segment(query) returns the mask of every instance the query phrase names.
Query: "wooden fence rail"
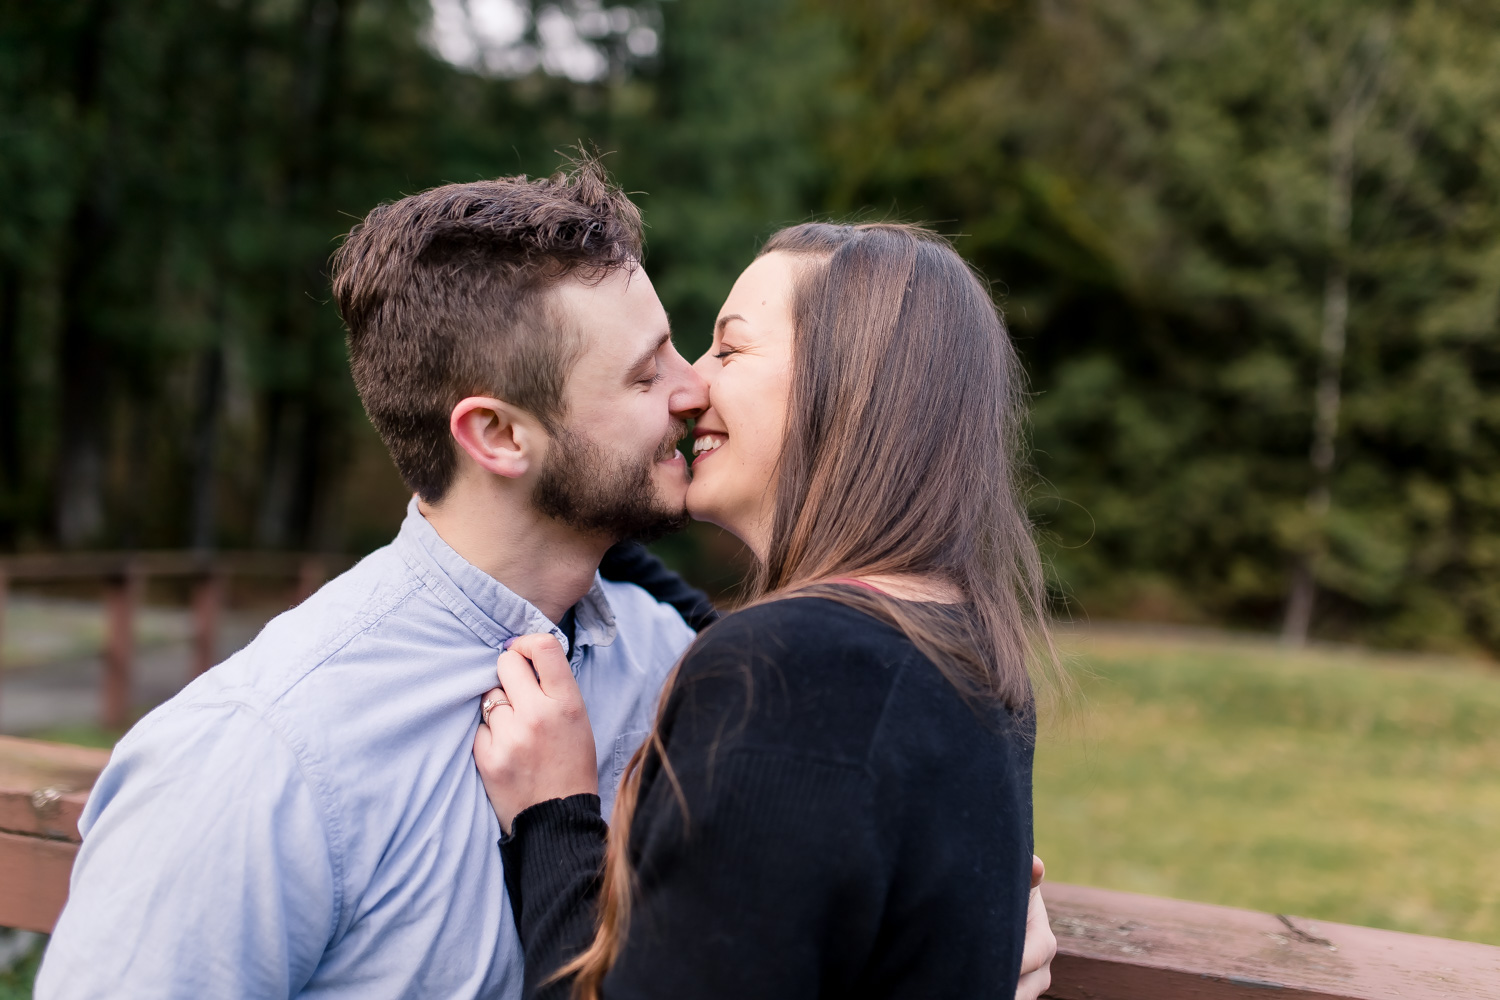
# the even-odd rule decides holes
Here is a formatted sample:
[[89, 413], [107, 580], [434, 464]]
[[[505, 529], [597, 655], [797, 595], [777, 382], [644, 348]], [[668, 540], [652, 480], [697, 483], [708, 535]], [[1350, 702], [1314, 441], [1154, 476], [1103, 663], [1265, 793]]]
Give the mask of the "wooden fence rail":
[[0, 557], [0, 657], [3, 653], [6, 603], [12, 582], [51, 583], [62, 581], [98, 582], [102, 587], [107, 624], [101, 684], [101, 724], [118, 730], [129, 724], [134, 667], [136, 614], [151, 578], [178, 578], [192, 581], [193, 652], [188, 680], [213, 666], [220, 618], [229, 582], [235, 578], [287, 579], [295, 582], [294, 606], [316, 590], [330, 572], [344, 569], [353, 561], [347, 556], [303, 553], [150, 551], [146, 552], [84, 552]]
[[1500, 1000], [1500, 947], [1280, 915], [1049, 882], [1043, 891], [1059, 946], [1050, 996], [1062, 1000], [1423, 1000]]
[[0, 926], [45, 932], [50, 931], [66, 899], [69, 877], [79, 838], [77, 823], [89, 790], [110, 756], [107, 751], [0, 736]]
[[[1043, 890], [1060, 946], [1049, 996], [1058, 1000], [1500, 1000], [1500, 947], [1484, 945], [1048, 882]], [[79, 839], [76, 824], [91, 784], [108, 759], [108, 752], [0, 736], [0, 925], [49, 932], [66, 899], [69, 875]]]

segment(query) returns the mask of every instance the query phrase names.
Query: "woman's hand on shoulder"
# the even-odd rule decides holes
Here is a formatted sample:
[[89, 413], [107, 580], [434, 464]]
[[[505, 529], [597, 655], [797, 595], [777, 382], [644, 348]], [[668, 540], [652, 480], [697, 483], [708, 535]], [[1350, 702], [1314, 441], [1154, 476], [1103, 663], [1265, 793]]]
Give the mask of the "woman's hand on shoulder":
[[482, 701], [483, 720], [475, 738], [474, 756], [488, 796], [504, 833], [509, 833], [516, 815], [530, 806], [552, 799], [599, 791], [594, 739], [583, 698], [560, 645], [552, 635], [534, 634], [515, 638], [497, 660], [499, 686], [486, 693]]

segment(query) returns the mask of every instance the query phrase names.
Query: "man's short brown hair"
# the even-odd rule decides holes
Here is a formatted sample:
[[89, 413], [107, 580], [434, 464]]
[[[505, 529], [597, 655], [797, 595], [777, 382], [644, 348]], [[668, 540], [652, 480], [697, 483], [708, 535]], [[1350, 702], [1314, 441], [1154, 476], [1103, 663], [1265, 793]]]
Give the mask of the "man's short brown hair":
[[597, 282], [616, 269], [635, 267], [641, 255], [641, 220], [637, 207], [612, 183], [596, 159], [586, 157], [574, 162], [570, 170], [542, 180], [522, 176], [443, 186], [377, 207], [351, 232], [332, 260], [333, 293], [344, 321], [354, 381], [367, 414], [387, 446], [407, 486], [428, 502], [437, 502], [449, 488], [457, 466], [457, 450], [448, 428], [452, 406], [470, 395], [495, 396], [528, 411], [552, 430], [563, 415], [563, 388], [579, 349], [579, 334], [550, 307], [547, 290], [567, 277]]

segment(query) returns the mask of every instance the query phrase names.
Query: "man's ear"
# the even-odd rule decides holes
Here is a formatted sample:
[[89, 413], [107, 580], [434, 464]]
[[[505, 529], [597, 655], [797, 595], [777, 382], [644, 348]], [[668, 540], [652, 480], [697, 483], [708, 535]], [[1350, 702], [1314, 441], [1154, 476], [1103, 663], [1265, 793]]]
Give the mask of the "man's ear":
[[457, 443], [481, 468], [493, 474], [509, 478], [519, 478], [538, 467], [544, 456], [549, 435], [539, 421], [527, 412], [495, 397], [467, 397], [456, 404], [450, 414], [450, 432]]

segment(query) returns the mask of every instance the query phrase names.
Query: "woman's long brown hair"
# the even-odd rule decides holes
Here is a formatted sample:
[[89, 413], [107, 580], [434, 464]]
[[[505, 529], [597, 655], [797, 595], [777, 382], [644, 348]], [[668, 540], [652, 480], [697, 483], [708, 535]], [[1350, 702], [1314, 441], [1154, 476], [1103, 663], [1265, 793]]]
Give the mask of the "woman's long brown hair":
[[[918, 227], [885, 223], [842, 225], [810, 223], [778, 231], [760, 252], [789, 254], [802, 261], [794, 294], [792, 384], [774, 494], [774, 518], [768, 552], [752, 578], [747, 605], [813, 593], [865, 611], [898, 627], [966, 697], [1001, 703], [1020, 713], [1032, 710], [1028, 665], [1057, 665], [1047, 625], [1045, 582], [1023, 496], [1024, 377], [987, 286], [943, 238]], [[667, 779], [674, 780], [659, 733], [654, 731], [625, 771], [613, 811], [596, 936], [590, 947], [556, 975], [575, 976], [574, 997], [595, 1000], [627, 934], [634, 885], [628, 846], [645, 757], [656, 753]], [[913, 576], [941, 582], [962, 593], [966, 614], [956, 615], [938, 605], [896, 600], [866, 589], [828, 584], [831, 579], [865, 576]]]

